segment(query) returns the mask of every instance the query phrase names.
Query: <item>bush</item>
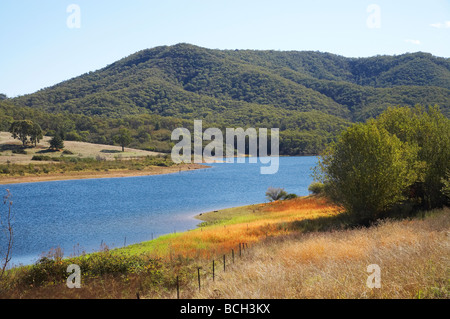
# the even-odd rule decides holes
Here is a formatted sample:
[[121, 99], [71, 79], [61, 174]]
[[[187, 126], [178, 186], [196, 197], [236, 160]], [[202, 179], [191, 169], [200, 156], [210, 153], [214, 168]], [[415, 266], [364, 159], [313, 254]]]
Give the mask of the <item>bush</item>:
[[67, 263], [60, 260], [56, 260], [51, 258], [46, 257], [42, 257], [36, 264], [32, 265], [25, 271], [23, 275], [20, 279], [20, 283], [29, 286], [38, 287], [50, 283], [56, 283], [64, 281], [67, 277], [66, 269], [68, 265]]
[[285, 195], [283, 199], [286, 200], [293, 199], [299, 197], [295, 194], [291, 193], [289, 194], [286, 195], [286, 197]]
[[36, 161], [48, 161], [52, 160], [52, 158], [48, 156], [44, 155], [34, 155], [31, 160]]
[[324, 193], [325, 185], [322, 183], [318, 182], [314, 182], [308, 187], [308, 191], [313, 194], [316, 195], [321, 195]]
[[20, 154], [25, 155], [27, 154], [26, 150], [22, 149], [15, 149], [11, 151], [13, 152], [12, 153], [16, 154]]

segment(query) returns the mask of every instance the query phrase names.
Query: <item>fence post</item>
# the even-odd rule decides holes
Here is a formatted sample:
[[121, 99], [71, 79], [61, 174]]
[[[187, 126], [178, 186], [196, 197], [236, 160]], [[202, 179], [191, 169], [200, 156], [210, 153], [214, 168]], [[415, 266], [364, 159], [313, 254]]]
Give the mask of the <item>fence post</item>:
[[212, 268], [212, 272], [213, 282], [215, 279], [215, 262], [213, 259]]
[[198, 267], [198, 278], [199, 292], [201, 289], [200, 274], [200, 267]]
[[232, 261], [234, 265], [234, 249], [232, 249]]
[[226, 270], [226, 256], [224, 253], [223, 257], [223, 261], [224, 273]]
[[180, 299], [179, 286], [179, 276], [176, 277], [177, 291], [177, 299]]
[[239, 243], [239, 256], [240, 258], [242, 253], [241, 248], [241, 243]]

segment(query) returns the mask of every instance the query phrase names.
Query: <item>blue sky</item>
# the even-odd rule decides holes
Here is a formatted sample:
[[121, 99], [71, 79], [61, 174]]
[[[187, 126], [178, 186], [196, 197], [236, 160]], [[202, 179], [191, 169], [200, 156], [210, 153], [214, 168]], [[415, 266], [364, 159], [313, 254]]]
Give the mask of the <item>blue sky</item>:
[[[450, 0], [394, 0], [340, 0], [291, 1], [287, 0], [167, 0], [163, 1], [143, 0], [38, 0], [0, 0], [0, 92], [12, 97], [33, 92], [87, 72], [99, 69], [117, 60], [143, 49], [185, 42], [209, 48], [234, 49], [309, 50], [329, 52], [349, 57], [360, 57], [421, 51], [444, 57], [450, 58]], [[80, 11], [66, 11], [74, 3]], [[75, 22], [79, 22], [79, 28], [71, 28]]]

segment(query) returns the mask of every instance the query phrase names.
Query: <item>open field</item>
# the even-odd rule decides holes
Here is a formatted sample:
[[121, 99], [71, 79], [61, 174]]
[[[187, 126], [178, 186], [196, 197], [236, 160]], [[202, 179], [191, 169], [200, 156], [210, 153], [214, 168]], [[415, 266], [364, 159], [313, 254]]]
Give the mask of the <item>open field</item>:
[[[105, 248], [98, 253], [63, 259], [54, 252], [37, 265], [15, 270], [9, 274], [10, 291], [0, 296], [14, 298], [135, 298], [138, 291], [141, 298], [176, 298], [176, 276], [180, 278], [181, 298], [269, 298], [337, 298], [449, 298], [450, 208], [427, 212], [425, 217], [399, 220], [388, 220], [367, 228], [349, 227], [345, 214], [321, 198], [311, 196], [280, 202], [240, 207], [207, 213], [198, 216], [206, 221], [197, 229], [186, 232], [166, 235], [151, 241], [112, 250]], [[81, 289], [69, 289], [65, 286], [66, 266], [72, 263], [79, 264], [84, 275]], [[381, 288], [370, 288], [366, 286], [368, 276], [367, 265], [378, 264], [381, 270]], [[198, 292], [197, 279], [198, 267], [202, 276], [202, 290]], [[211, 263], [214, 258], [216, 262], [215, 281], [212, 280]], [[224, 254], [226, 256], [227, 272], [222, 271]], [[240, 242], [244, 251], [241, 258], [238, 248]], [[237, 262], [232, 262], [232, 248]]]
[[[10, 133], [0, 131], [0, 184], [5, 184], [75, 179], [98, 178], [125, 177], [151, 175], [173, 173], [188, 170], [205, 168], [206, 166], [195, 164], [183, 164], [175, 165], [169, 160], [164, 158], [164, 154], [160, 153], [128, 148], [122, 153], [120, 146], [105, 145], [71, 141], [64, 141], [66, 152], [60, 151], [51, 152], [48, 150], [50, 137], [46, 137], [35, 147], [25, 148], [25, 154], [21, 154], [23, 150], [20, 142], [12, 138]], [[33, 156], [43, 156], [44, 160], [32, 160]]]
[[[71, 141], [64, 141], [64, 149], [74, 153], [70, 156], [87, 158], [90, 157], [94, 158], [98, 157], [107, 160], [113, 160], [118, 157], [124, 159], [137, 157], [162, 155], [162, 153], [148, 151], [128, 148], [125, 148], [125, 152], [121, 152], [121, 147], [112, 145], [95, 144], [83, 142]], [[7, 132], [0, 132], [0, 164], [6, 163], [9, 161], [10, 163], [27, 164], [32, 163], [31, 158], [35, 155], [44, 154], [42, 155], [56, 156], [60, 156], [62, 152], [47, 152], [51, 138], [52, 137], [45, 136], [36, 147], [26, 149], [27, 154], [21, 154], [13, 153], [13, 150], [21, 148], [22, 144], [19, 140], [12, 138], [11, 133]]]

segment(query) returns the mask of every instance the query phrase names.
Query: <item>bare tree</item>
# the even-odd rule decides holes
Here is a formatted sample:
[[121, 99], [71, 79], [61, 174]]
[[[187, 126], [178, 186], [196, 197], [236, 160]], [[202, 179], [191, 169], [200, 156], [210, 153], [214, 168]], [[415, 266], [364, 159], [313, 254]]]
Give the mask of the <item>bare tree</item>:
[[0, 280], [4, 274], [8, 264], [10, 262], [11, 258], [13, 242], [13, 231], [12, 222], [13, 218], [12, 211], [12, 196], [9, 190], [7, 188], [7, 194], [3, 198], [3, 204], [9, 208], [5, 211], [7, 212], [0, 211], [0, 226], [2, 233], [0, 239], [0, 257], [2, 257], [0, 264], [1, 268], [0, 273]]
[[270, 201], [276, 201], [282, 199], [283, 199], [288, 195], [284, 188], [277, 188], [269, 187], [266, 192], [266, 198]]

